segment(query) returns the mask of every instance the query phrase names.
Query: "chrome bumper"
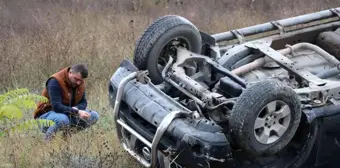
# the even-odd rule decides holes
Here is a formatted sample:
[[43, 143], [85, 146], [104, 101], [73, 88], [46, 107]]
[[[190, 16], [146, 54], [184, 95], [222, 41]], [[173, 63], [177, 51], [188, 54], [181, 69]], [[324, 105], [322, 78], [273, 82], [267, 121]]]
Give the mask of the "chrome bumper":
[[[184, 116], [185, 112], [178, 111], [174, 111], [166, 115], [162, 121], [159, 125], [153, 138], [152, 142], [150, 142], [145, 138], [141, 135], [132, 129], [129, 125], [119, 118], [118, 114], [119, 114], [121, 100], [123, 95], [124, 88], [128, 82], [136, 78], [141, 75], [142, 76], [146, 74], [142, 71], [136, 71], [138, 72], [134, 72], [123, 78], [119, 84], [116, 97], [114, 108], [114, 120], [117, 127], [116, 129], [118, 137], [124, 149], [132, 156], [145, 166], [145, 167], [152, 168], [156, 167], [157, 161], [157, 154], [158, 150], [157, 147], [163, 135], [166, 131], [173, 120], [182, 116]], [[151, 148], [151, 154], [150, 161], [148, 161], [142, 156], [141, 156], [137, 153], [131, 148], [129, 146], [124, 140], [121, 134], [120, 133], [121, 130], [118, 128], [121, 127], [133, 135], [137, 138], [148, 147]]]

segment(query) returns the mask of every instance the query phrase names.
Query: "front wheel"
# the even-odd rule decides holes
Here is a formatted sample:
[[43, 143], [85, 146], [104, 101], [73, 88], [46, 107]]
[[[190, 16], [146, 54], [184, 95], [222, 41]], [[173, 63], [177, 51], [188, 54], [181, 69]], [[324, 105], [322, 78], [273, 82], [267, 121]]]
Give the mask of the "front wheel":
[[191, 22], [184, 18], [176, 15], [166, 15], [155, 20], [145, 31], [137, 42], [136, 47], [134, 52], [134, 56], [133, 61], [137, 68], [144, 70], [148, 70], [151, 81], [156, 84], [160, 84], [163, 80], [161, 74], [161, 72], [169, 60], [170, 55], [176, 62], [177, 47], [182, 47], [186, 49], [195, 53], [201, 53], [202, 43], [201, 35], [198, 30]]
[[300, 122], [301, 114], [301, 104], [297, 95], [292, 88], [276, 80], [265, 80], [250, 86], [241, 94], [234, 106], [231, 113], [230, 127], [231, 127], [233, 137], [239, 146], [245, 151], [258, 156], [263, 155], [271, 155], [276, 153], [283, 149], [288, 144], [295, 134]]

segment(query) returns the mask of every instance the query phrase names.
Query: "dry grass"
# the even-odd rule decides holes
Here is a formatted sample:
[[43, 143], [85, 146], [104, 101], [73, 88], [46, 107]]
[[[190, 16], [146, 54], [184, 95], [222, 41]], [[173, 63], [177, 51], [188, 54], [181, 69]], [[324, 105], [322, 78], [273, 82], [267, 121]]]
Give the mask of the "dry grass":
[[[69, 1], [65, 0], [1, 0], [0, 6], [0, 93], [8, 89], [25, 87], [36, 93], [40, 93], [46, 78], [60, 68], [78, 62], [87, 62], [91, 71], [88, 81], [88, 89], [89, 107], [99, 111], [101, 118], [100, 122], [92, 129], [78, 134], [71, 138], [68, 144], [58, 139], [51, 144], [44, 144], [41, 140], [42, 134], [38, 132], [31, 132], [19, 137], [14, 136], [0, 142], [0, 167], [62, 167], [81, 167], [90, 166], [94, 161], [93, 167], [137, 167], [136, 162], [121, 151], [117, 142], [111, 117], [112, 108], [108, 104], [106, 91], [108, 80], [122, 59], [132, 57], [135, 42], [144, 29], [156, 18], [166, 14], [176, 14], [181, 15], [189, 19], [201, 30], [211, 34], [270, 21], [340, 6], [340, 2], [328, 0], [322, 1], [314, 0], [310, 1], [304, 0], [299, 1], [287, 0], [241, 0], [237, 1], [217, 0], [172, 0], [104, 0], [100, 1], [80, 0]], [[31, 113], [26, 115], [31, 118]], [[87, 158], [85, 161], [79, 158]]]

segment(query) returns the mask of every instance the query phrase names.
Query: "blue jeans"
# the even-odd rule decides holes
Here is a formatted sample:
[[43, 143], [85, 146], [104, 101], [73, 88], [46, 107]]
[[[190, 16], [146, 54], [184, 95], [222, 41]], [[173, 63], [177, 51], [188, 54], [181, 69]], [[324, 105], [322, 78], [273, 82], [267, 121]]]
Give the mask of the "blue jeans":
[[85, 111], [89, 112], [91, 116], [87, 119], [82, 119], [78, 116], [68, 116], [62, 113], [58, 113], [54, 111], [50, 111], [40, 116], [38, 119], [42, 119], [51, 120], [55, 123], [51, 126], [45, 125], [39, 125], [40, 128], [43, 133], [45, 133], [45, 139], [51, 139], [57, 132], [62, 130], [66, 131], [71, 128], [77, 128], [78, 130], [82, 130], [87, 128], [91, 126], [97, 122], [99, 118], [98, 112], [86, 109]]

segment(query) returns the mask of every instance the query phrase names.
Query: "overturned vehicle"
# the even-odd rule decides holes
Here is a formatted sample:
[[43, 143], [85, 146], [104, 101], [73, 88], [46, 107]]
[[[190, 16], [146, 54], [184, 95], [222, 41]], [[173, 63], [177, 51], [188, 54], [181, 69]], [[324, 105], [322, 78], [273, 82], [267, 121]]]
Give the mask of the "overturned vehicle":
[[173, 167], [242, 167], [246, 168], [269, 167], [317, 167], [334, 165], [340, 153], [340, 46], [340, 8], [332, 9], [262, 24], [212, 35], [199, 31], [191, 22], [181, 16], [169, 15], [158, 18], [144, 32], [136, 44], [133, 61], [123, 60], [110, 79], [108, 89], [119, 142], [128, 153], [146, 167], [168, 168]]

